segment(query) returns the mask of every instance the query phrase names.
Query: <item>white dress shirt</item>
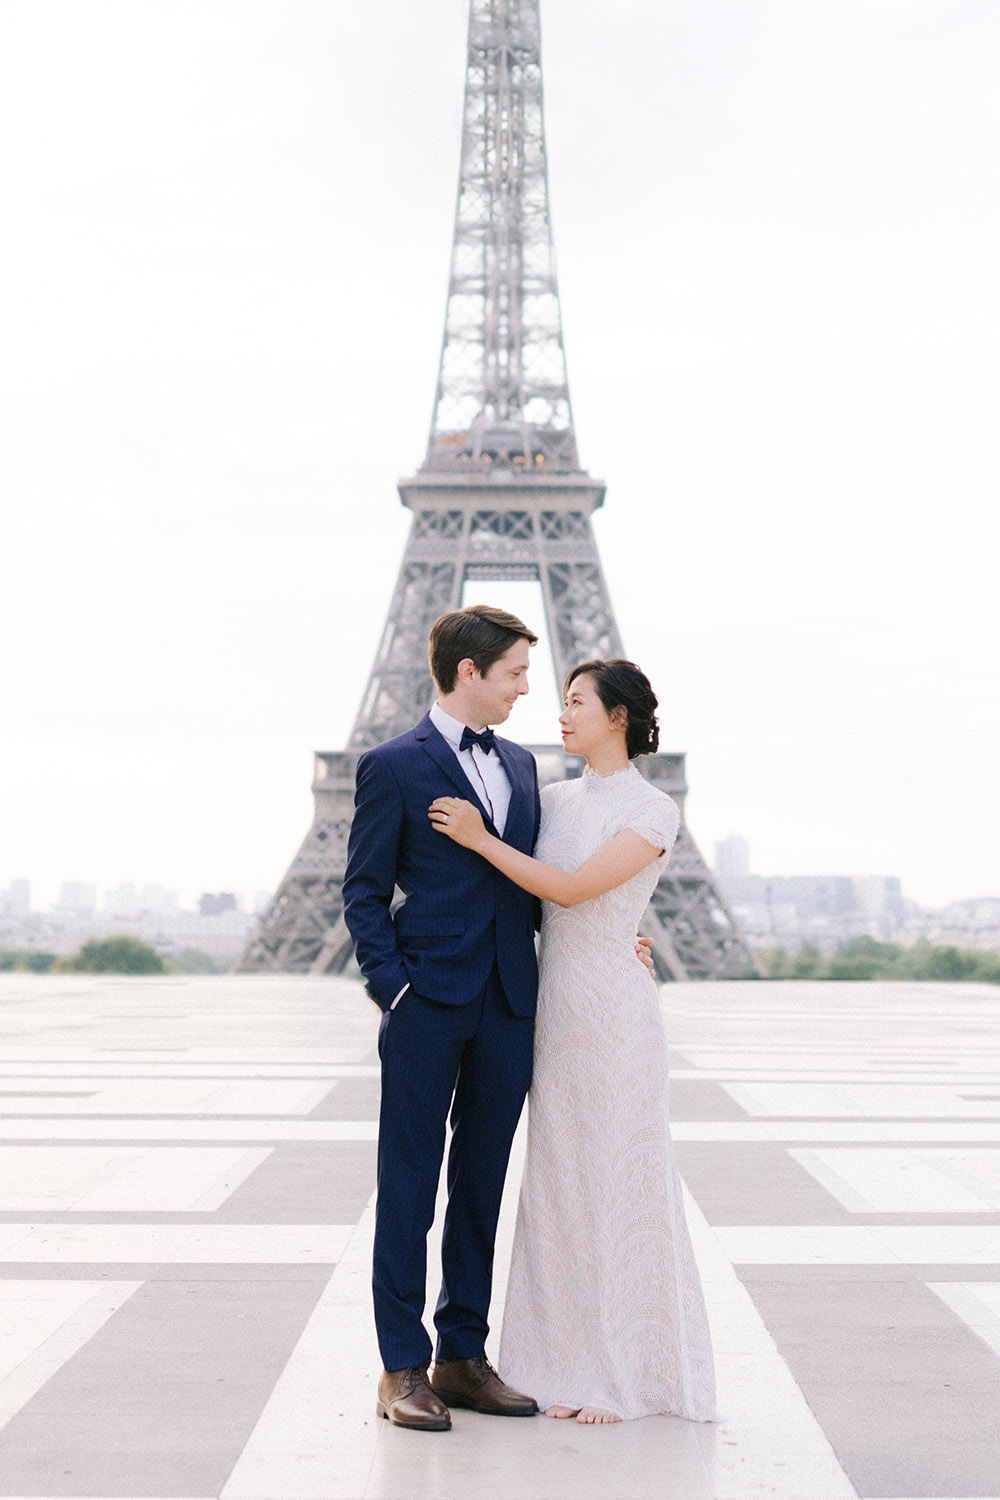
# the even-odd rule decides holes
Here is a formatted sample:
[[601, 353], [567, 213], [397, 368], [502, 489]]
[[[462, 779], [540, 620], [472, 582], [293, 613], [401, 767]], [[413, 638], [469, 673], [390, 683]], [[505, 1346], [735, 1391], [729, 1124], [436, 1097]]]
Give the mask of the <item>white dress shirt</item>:
[[442, 709], [436, 701], [430, 710], [431, 721], [451, 747], [466, 777], [480, 801], [492, 814], [492, 820], [499, 836], [503, 836], [511, 795], [511, 787], [497, 750], [487, 753], [477, 744], [462, 751], [459, 747], [465, 726]]

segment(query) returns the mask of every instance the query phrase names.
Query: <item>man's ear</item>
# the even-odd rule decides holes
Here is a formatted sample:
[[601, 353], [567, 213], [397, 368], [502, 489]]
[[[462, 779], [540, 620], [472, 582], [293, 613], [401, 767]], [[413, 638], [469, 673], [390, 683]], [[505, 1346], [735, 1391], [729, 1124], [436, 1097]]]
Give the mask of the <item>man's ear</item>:
[[456, 671], [456, 679], [461, 682], [466, 683], [470, 683], [476, 679], [479, 675], [474, 662], [471, 658], [464, 658], [457, 664]]

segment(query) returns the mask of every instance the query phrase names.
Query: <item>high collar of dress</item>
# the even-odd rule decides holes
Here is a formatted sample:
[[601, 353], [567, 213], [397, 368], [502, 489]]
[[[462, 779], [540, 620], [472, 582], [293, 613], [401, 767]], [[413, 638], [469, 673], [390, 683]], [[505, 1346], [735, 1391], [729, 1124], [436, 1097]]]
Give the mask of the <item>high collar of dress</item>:
[[605, 774], [600, 773], [589, 766], [585, 768], [581, 779], [588, 787], [597, 789], [615, 782], [620, 778], [635, 773], [635, 768], [630, 764], [620, 770]]

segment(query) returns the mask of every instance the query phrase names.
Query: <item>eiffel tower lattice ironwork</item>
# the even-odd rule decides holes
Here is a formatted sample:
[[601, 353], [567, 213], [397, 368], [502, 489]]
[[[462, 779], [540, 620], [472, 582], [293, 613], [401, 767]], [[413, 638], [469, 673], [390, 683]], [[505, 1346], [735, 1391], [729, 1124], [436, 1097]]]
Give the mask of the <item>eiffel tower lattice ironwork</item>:
[[[242, 971], [339, 972], [352, 956], [340, 898], [359, 753], [411, 727], [434, 701], [427, 661], [427, 632], [438, 615], [460, 606], [468, 580], [536, 580], [541, 590], [557, 684], [579, 660], [624, 655], [591, 525], [591, 513], [603, 503], [604, 486], [580, 468], [570, 402], [550, 222], [543, 112], [538, 0], [471, 0], [459, 189], [440, 367], [427, 454], [416, 476], [399, 482], [400, 500], [413, 514], [408, 541], [370, 679], [346, 751], [316, 753], [314, 822], [239, 963]], [[754, 971], [752, 958], [683, 821], [675, 850], [644, 920], [659, 976], [666, 980], [722, 978]], [[656, 754], [636, 762], [645, 775], [683, 805], [686, 789], [683, 754]], [[534, 746], [542, 782], [580, 773], [558, 746]]]

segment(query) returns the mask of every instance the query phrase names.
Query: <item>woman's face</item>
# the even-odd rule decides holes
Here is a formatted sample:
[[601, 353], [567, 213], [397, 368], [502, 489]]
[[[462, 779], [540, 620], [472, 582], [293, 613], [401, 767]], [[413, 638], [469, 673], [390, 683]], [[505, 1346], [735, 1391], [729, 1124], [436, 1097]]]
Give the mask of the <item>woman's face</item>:
[[598, 695], [593, 677], [586, 672], [573, 679], [566, 692], [564, 709], [559, 717], [564, 747], [570, 753], [588, 757], [597, 751], [625, 738], [624, 727], [616, 728]]

